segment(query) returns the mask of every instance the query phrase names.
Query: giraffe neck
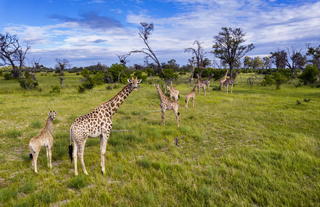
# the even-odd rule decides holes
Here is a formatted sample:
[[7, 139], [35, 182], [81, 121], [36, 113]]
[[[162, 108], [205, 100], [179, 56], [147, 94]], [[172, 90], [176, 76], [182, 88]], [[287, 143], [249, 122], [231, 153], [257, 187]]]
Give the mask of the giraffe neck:
[[108, 101], [107, 102], [103, 104], [103, 108], [105, 108], [108, 113], [112, 116], [117, 111], [120, 106], [128, 96], [133, 90], [132, 86], [131, 88], [131, 83], [130, 83], [124, 87], [121, 91]]
[[158, 86], [157, 85], [157, 90], [160, 97], [161, 102], [163, 102], [167, 100], [166, 96], [164, 95], [160, 87]]
[[53, 121], [49, 116], [48, 118], [45, 125], [44, 129], [47, 130], [52, 134], [53, 132]]

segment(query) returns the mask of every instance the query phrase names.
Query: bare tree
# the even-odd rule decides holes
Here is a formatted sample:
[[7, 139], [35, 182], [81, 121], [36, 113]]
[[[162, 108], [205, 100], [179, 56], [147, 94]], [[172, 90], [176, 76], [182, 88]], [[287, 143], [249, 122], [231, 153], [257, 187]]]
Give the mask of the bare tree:
[[214, 37], [215, 41], [214, 45], [213, 46], [213, 53], [217, 58], [221, 59], [223, 64], [228, 64], [230, 70], [230, 74], [232, 74], [232, 70], [237, 64], [238, 66], [242, 57], [243, 57], [249, 52], [254, 49], [254, 45], [252, 44], [246, 45], [242, 45], [245, 41], [244, 37], [245, 33], [240, 29], [242, 28], [237, 28], [233, 29], [233, 28], [222, 27], [222, 31], [216, 36]]
[[305, 55], [302, 55], [301, 50], [298, 51], [294, 49], [289, 50], [288, 48], [287, 51], [288, 56], [287, 60], [287, 64], [288, 68], [292, 71], [292, 74], [295, 74], [297, 68], [298, 69], [302, 69], [305, 65], [307, 61], [307, 59]]
[[125, 66], [126, 66], [126, 65], [128, 61], [127, 59], [130, 55], [130, 53], [122, 55], [117, 55], [118, 58], [120, 63], [121, 64]]
[[195, 40], [193, 44], [194, 45], [197, 47], [193, 48], [187, 48], [186, 47], [185, 52], [191, 52], [194, 58], [197, 68], [198, 69], [203, 68], [205, 64], [204, 65], [205, 55], [206, 53], [202, 47], [200, 42], [197, 40]]
[[139, 36], [143, 41], [146, 47], [147, 48], [143, 48], [140, 50], [134, 50], [129, 53], [142, 53], [152, 60], [156, 65], [158, 72], [161, 72], [162, 74], [162, 68], [160, 62], [152, 48], [150, 46], [149, 42], [149, 38], [151, 34], [154, 29], [154, 24], [152, 23], [146, 23], [142, 22], [140, 23], [141, 27], [139, 29]]
[[59, 74], [59, 79], [61, 88], [65, 87], [64, 86], [64, 70], [68, 68], [69, 66], [70, 68], [70, 64], [68, 60], [66, 59], [58, 59], [57, 57], [56, 62], [57, 62], [56, 66], [56, 69]]
[[16, 35], [12, 35], [8, 33], [4, 34], [6, 35], [0, 34], [0, 58], [3, 62], [4, 65], [11, 65], [12, 69], [12, 74], [14, 78], [19, 78], [21, 70], [24, 65], [26, 57], [27, 54], [30, 49], [30, 47], [26, 42], [24, 47], [19, 41]]

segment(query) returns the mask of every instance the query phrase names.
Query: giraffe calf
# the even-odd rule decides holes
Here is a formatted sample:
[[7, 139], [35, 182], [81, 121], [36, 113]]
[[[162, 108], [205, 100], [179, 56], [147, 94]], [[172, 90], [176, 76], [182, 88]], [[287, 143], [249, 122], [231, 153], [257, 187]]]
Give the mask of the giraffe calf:
[[194, 104], [196, 93], [195, 88], [196, 90], [196, 86], [195, 86], [190, 93], [187, 94], [185, 100], [185, 104], [186, 102], [185, 107], [188, 108], [189, 100], [192, 99], [192, 100], [193, 108], [194, 106], [195, 102]]
[[168, 91], [169, 89], [170, 98], [174, 100], [174, 101], [178, 101], [179, 97], [179, 92], [180, 94], [179, 90], [175, 89], [171, 86], [167, 86]]
[[32, 164], [34, 168], [35, 173], [38, 173], [37, 166], [37, 162], [38, 156], [42, 146], [46, 147], [46, 151], [48, 162], [48, 166], [51, 170], [52, 166], [51, 160], [52, 158], [52, 152], [51, 152], [53, 144], [53, 121], [55, 118], [57, 113], [54, 111], [50, 111], [48, 114], [48, 118], [46, 122], [45, 127], [41, 130], [39, 135], [32, 138], [29, 143], [30, 155], [31, 160], [32, 158]]

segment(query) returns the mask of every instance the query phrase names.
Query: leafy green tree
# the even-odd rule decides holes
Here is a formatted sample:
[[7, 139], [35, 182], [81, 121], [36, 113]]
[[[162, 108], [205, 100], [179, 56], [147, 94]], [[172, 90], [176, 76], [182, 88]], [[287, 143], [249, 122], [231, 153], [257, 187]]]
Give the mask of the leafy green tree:
[[223, 27], [221, 32], [216, 36], [214, 37], [215, 41], [214, 45], [213, 46], [213, 52], [215, 56], [221, 60], [226, 64], [228, 64], [230, 70], [230, 74], [232, 74], [232, 71], [234, 67], [238, 64], [239, 65], [241, 59], [249, 52], [254, 49], [254, 44], [244, 45], [243, 44], [245, 41], [245, 33], [240, 29], [242, 28], [234, 28], [236, 29], [231, 28]]
[[315, 65], [307, 65], [306, 69], [303, 72], [299, 77], [300, 81], [301, 79], [305, 85], [309, 84], [313, 84], [314, 83], [318, 80], [319, 72], [319, 71]]

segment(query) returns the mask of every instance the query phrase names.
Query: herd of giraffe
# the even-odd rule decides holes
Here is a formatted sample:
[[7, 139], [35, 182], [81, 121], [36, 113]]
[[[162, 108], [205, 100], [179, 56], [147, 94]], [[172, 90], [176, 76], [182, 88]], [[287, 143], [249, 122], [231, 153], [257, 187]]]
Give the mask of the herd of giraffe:
[[[88, 175], [85, 165], [84, 158], [84, 154], [85, 144], [88, 137], [100, 137], [101, 172], [105, 175], [105, 159], [106, 147], [112, 128], [112, 118], [120, 106], [132, 91], [136, 90], [141, 82], [142, 81], [135, 78], [128, 79], [128, 83], [121, 91], [108, 101], [103, 103], [89, 113], [81, 116], [75, 119], [70, 128], [70, 135], [69, 156], [74, 165], [74, 174], [78, 176], [78, 169], [77, 162], [79, 157], [82, 168], [84, 174]], [[57, 114], [55, 111], [50, 111], [44, 128], [43, 128], [38, 136], [32, 138], [29, 143], [30, 155], [35, 173], [38, 173], [37, 164], [37, 160], [41, 147], [45, 147], [47, 152], [48, 167], [52, 169], [51, 159], [52, 155], [51, 151], [53, 146], [53, 121]], [[165, 95], [159, 85], [155, 85], [157, 91], [159, 95], [160, 101], [161, 114], [162, 124], [165, 124], [165, 112], [168, 110], [173, 110], [176, 120], [178, 128], [180, 124], [180, 117], [178, 100], [179, 98], [179, 91], [171, 86], [167, 86], [170, 95], [169, 97]], [[201, 87], [204, 91], [204, 95], [206, 95], [206, 90], [209, 86], [210, 80], [201, 81], [199, 78], [191, 92], [186, 95], [185, 106], [187, 109], [189, 101], [192, 100], [193, 108], [195, 104], [196, 88], [200, 94]], [[234, 79], [227, 77], [227, 71], [223, 78], [219, 79], [220, 87], [227, 87], [227, 93], [228, 91], [228, 87], [231, 86], [231, 93]]]

